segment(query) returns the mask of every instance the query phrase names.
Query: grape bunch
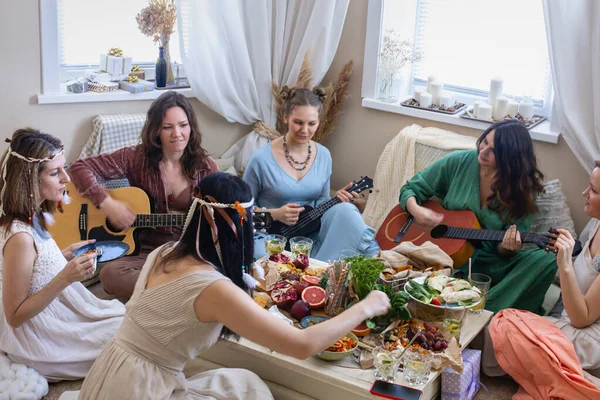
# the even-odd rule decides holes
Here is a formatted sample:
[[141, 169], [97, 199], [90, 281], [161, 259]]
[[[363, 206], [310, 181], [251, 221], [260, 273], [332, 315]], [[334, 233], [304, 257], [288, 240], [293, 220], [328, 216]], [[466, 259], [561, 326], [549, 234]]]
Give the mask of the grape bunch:
[[426, 322], [424, 324], [424, 329], [420, 329], [415, 327], [410, 327], [406, 333], [406, 338], [411, 341], [416, 336], [414, 343], [419, 345], [421, 348], [435, 352], [440, 352], [444, 350], [448, 347], [448, 343], [443, 337], [436, 326], [430, 324]]

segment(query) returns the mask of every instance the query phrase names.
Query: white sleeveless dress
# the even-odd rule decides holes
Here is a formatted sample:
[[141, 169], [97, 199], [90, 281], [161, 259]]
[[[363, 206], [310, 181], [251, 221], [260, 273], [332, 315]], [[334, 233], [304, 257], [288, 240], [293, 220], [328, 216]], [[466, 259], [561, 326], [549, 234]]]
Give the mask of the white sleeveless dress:
[[[560, 319], [550, 317], [546, 317], [557, 325], [561, 330], [572, 342], [579, 360], [584, 370], [597, 377], [600, 377], [600, 318], [585, 328], [580, 329], [573, 327], [565, 309]], [[590, 252], [590, 243], [600, 226], [600, 220], [595, 219], [591, 219], [582, 233], [581, 238], [583, 249], [573, 263], [573, 269], [580, 289], [582, 294], [586, 295], [590, 287], [596, 278], [600, 275], [600, 271], [593, 261]]]
[[[13, 328], [8, 325], [3, 308], [0, 306], [0, 350], [5, 352], [13, 362], [24, 364], [34, 369], [50, 381], [81, 379], [86, 376], [94, 361], [101, 351], [104, 345], [113, 335], [121, 324], [125, 310], [124, 305], [116, 300], [108, 301], [99, 299], [88, 290], [79, 281], [70, 285], [40, 313], [17, 328]], [[31, 226], [19, 221], [14, 221], [9, 231], [0, 232], [0, 284], [2, 279], [3, 259], [4, 246], [10, 237], [19, 232], [24, 232], [32, 236], [37, 252], [37, 256], [33, 269], [29, 291], [30, 296], [42, 290], [68, 263], [53, 238], [44, 238]]]

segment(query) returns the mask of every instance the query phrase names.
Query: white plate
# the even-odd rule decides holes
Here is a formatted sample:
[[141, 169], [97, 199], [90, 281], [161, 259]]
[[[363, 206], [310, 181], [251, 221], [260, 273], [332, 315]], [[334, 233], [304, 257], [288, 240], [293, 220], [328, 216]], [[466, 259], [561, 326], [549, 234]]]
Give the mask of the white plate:
[[421, 304], [437, 308], [441, 310], [445, 308], [462, 309], [467, 308], [471, 308], [477, 306], [483, 299], [480, 300], [480, 301], [469, 306], [462, 306], [457, 303], [444, 303], [440, 306], [435, 305], [430, 303], [425, 303], [417, 299], [410, 294], [406, 289], [406, 285], [411, 285], [411, 280], [413, 280], [420, 284], [424, 284], [424, 282], [427, 277], [426, 276], [422, 276], [407, 281], [405, 285], [403, 290], [408, 294], [409, 294], [410, 298]]

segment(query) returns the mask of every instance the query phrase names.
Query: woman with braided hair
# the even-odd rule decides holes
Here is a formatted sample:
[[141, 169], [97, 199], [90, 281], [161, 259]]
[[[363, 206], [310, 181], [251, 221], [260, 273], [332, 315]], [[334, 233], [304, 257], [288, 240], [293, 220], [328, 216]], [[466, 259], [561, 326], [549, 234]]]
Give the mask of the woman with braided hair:
[[1, 171], [0, 190], [0, 280], [2, 284], [2, 306], [0, 310], [0, 348], [14, 362], [27, 365], [51, 381], [83, 378], [104, 345], [121, 324], [125, 310], [124, 306], [116, 300], [108, 301], [98, 299], [80, 283], [94, 273], [93, 253], [73, 257], [74, 251], [89, 242], [78, 242], [61, 251], [45, 227], [52, 222], [51, 214], [64, 199], [65, 185], [70, 180], [66, 172], [63, 144], [56, 137], [32, 129], [20, 129], [15, 132], [3, 160]]
[[79, 398], [103, 400], [122, 399], [269, 399], [273, 398], [266, 385], [252, 372], [240, 369], [219, 369], [201, 373], [186, 379], [182, 372], [184, 364], [212, 346], [221, 337], [241, 336], [277, 352], [299, 358], [307, 358], [325, 349], [365, 319], [387, 313], [390, 306], [388, 297], [382, 292], [373, 291], [361, 302], [334, 318], [303, 330], [296, 329], [255, 303], [247, 292], [252, 288], [253, 232], [251, 208], [254, 202], [250, 188], [240, 178], [224, 173], [213, 173], [203, 178], [195, 191], [195, 198], [189, 211], [181, 238], [178, 242], [163, 245], [149, 255], [139, 277], [122, 325], [114, 337], [105, 347], [84, 382]]
[[[325, 93], [322, 88], [317, 87], [312, 90], [303, 88], [291, 89], [284, 87], [281, 93], [286, 100], [283, 109], [287, 132], [267, 145], [255, 151], [248, 163], [243, 178], [250, 187], [257, 204], [272, 214], [274, 220], [290, 225], [296, 224], [305, 205], [314, 207], [330, 199], [330, 178], [332, 171], [332, 158], [327, 148], [311, 140], [315, 134], [319, 125]], [[352, 203], [358, 194], [345, 191], [352, 185], [348, 184], [337, 192], [337, 196], [342, 202], [332, 207], [321, 217], [321, 228], [310, 236], [314, 243], [310, 256], [323, 261], [337, 260], [342, 250], [350, 249], [369, 256], [375, 255], [381, 250], [374, 238], [374, 230], [365, 224], [359, 211]], [[264, 245], [257, 240], [256, 251], [257, 258], [264, 254]]]

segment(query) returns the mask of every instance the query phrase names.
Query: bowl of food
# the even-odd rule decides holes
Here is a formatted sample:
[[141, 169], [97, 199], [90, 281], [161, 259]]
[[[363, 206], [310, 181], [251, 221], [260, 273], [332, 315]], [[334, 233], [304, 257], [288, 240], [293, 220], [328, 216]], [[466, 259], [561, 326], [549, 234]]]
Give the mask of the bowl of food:
[[469, 308], [474, 307], [482, 301], [481, 291], [476, 287], [471, 285], [468, 281], [447, 276], [443, 274], [434, 274], [430, 276], [424, 276], [412, 279], [407, 282], [403, 289], [410, 296], [408, 307], [413, 317], [425, 321], [442, 321], [446, 318], [455, 310], [458, 318], [465, 308]]
[[329, 319], [329, 317], [323, 316], [311, 315], [303, 318], [300, 322], [301, 325], [303, 329], [305, 329], [309, 327], [320, 323]]
[[327, 361], [334, 361], [341, 360], [351, 355], [358, 345], [358, 338], [353, 333], [349, 332], [324, 351], [320, 353], [316, 354], [317, 357]]

